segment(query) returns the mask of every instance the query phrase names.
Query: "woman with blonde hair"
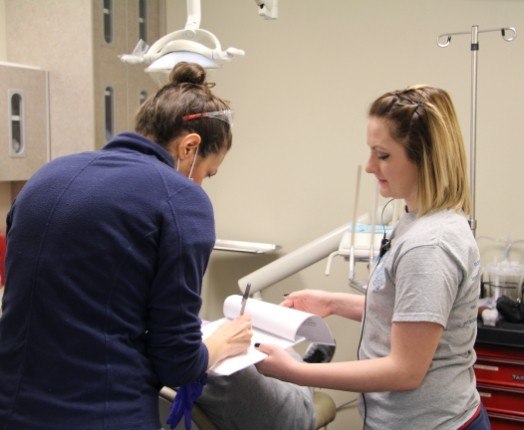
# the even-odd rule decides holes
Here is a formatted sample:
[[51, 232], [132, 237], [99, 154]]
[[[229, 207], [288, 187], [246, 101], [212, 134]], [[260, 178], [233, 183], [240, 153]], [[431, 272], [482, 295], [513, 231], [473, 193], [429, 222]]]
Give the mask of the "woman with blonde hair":
[[384, 244], [370, 276], [365, 296], [360, 295], [309, 290], [293, 292], [285, 298], [282, 305], [315, 313], [321, 316], [337, 315], [361, 322], [361, 336], [357, 361], [316, 364], [299, 363], [289, 358], [285, 351], [270, 345], [259, 345], [260, 350], [268, 354], [268, 358], [257, 366], [259, 371], [266, 375], [305, 385], [361, 392], [361, 412], [366, 429], [489, 429], [489, 422], [476, 388], [474, 372], [477, 305], [479, 294], [480, 258], [478, 248], [466, 218], [470, 208], [470, 201], [465, 154], [459, 125], [453, 104], [447, 92], [438, 88], [422, 85], [384, 94], [373, 102], [369, 111], [367, 138], [371, 153], [365, 170], [377, 177], [381, 196], [405, 200], [405, 211], [391, 235]]

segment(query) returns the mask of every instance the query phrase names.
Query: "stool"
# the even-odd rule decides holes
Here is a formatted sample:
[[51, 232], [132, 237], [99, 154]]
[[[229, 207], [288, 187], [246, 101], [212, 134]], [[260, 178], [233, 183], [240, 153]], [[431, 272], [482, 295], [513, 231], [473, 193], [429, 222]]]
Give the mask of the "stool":
[[316, 415], [316, 430], [324, 428], [335, 419], [336, 415], [336, 407], [335, 403], [331, 397], [326, 393], [321, 391], [315, 390], [313, 398], [314, 407]]
[[[336, 418], [336, 406], [332, 398], [327, 393], [320, 391], [314, 390], [313, 400], [316, 417], [316, 430], [324, 428]], [[198, 405], [194, 405], [192, 412], [192, 421], [196, 426], [196, 430], [218, 430], [217, 428], [205, 414]], [[160, 392], [160, 398], [171, 403], [173, 402], [176, 395], [176, 391], [167, 387], [163, 387]], [[182, 423], [181, 429], [184, 428]]]

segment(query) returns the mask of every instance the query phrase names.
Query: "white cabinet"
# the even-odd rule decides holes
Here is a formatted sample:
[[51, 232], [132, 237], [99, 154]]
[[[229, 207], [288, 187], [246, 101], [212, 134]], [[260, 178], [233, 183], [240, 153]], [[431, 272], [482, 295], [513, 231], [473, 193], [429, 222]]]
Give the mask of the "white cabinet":
[[16, 64], [0, 62], [0, 181], [21, 181], [26, 180], [42, 165], [49, 159], [49, 112], [48, 73], [38, 68]]

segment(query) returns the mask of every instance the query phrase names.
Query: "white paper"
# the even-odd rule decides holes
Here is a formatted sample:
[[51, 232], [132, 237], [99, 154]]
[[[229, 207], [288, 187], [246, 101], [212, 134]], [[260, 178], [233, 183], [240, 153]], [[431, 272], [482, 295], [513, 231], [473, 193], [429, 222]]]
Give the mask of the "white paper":
[[[253, 334], [251, 347], [246, 353], [223, 360], [211, 370], [218, 374], [227, 375], [263, 360], [267, 356], [254, 347], [255, 343], [278, 345], [284, 349], [295, 345], [306, 339], [313, 342], [334, 345], [334, 340], [329, 328], [323, 319], [313, 314], [253, 299], [248, 299], [244, 312], [252, 317], [253, 327]], [[233, 295], [226, 298], [223, 309], [225, 318], [203, 325], [202, 330], [204, 339], [216, 330], [221, 324], [238, 316], [240, 312], [242, 297], [238, 295]]]

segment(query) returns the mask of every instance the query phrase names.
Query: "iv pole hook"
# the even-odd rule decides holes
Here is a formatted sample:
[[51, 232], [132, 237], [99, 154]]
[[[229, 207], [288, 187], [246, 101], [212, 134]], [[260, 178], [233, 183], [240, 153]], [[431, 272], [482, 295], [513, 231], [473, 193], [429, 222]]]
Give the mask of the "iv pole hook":
[[440, 34], [437, 38], [437, 45], [442, 48], [449, 46], [451, 42], [452, 36], [471, 34], [471, 116], [470, 127], [470, 182], [471, 204], [471, 211], [469, 223], [474, 236], [476, 231], [477, 223], [475, 216], [476, 175], [476, 142], [477, 120], [477, 57], [479, 49], [478, 36], [479, 33], [495, 32], [500, 32], [502, 38], [507, 42], [513, 41], [516, 37], [517, 33], [515, 27], [508, 27], [484, 30], [480, 31], [477, 25], [473, 25], [470, 32], [461, 32]]

